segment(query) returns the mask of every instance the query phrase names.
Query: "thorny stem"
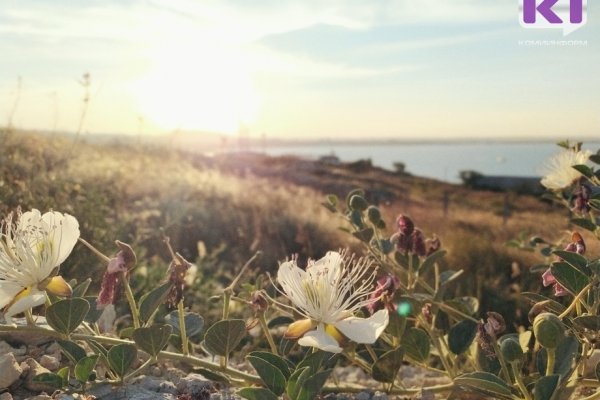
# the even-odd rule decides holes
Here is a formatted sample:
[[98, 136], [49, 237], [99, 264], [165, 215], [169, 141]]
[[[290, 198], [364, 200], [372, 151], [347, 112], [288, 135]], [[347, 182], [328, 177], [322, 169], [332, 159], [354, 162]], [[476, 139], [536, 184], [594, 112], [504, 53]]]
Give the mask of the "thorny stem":
[[273, 354], [278, 355], [277, 345], [276, 345], [268, 327], [268, 325], [265, 318], [264, 312], [259, 312], [258, 315], [258, 319], [261, 326], [261, 328], [268, 342], [270, 347]]
[[178, 304], [178, 312], [179, 322], [180, 334], [182, 346], [182, 351], [185, 356], [189, 355], [189, 347], [187, 334], [187, 330], [185, 324], [185, 319], [183, 299], [181, 299]]
[[77, 239], [83, 244], [97, 256], [101, 259], [107, 263], [111, 261], [109, 257], [105, 255], [88, 242], [84, 239], [80, 237], [80, 238]]
[[230, 300], [234, 290], [246, 269], [251, 265], [253, 261], [259, 257], [262, 253], [258, 251], [243, 265], [238, 274], [234, 279], [229, 286], [226, 287], [223, 291], [224, 296], [223, 315], [223, 319], [227, 319], [229, 315], [229, 308]]

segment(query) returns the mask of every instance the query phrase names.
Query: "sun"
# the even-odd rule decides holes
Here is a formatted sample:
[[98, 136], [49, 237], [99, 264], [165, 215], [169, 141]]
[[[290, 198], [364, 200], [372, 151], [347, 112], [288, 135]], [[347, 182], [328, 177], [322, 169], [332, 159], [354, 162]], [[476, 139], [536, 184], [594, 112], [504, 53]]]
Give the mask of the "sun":
[[149, 67], [146, 73], [133, 84], [133, 91], [140, 114], [147, 120], [166, 130], [207, 131], [230, 134], [237, 133], [241, 126], [251, 126], [259, 110], [260, 98], [255, 87], [248, 57], [240, 48], [190, 42], [185, 44], [178, 42], [166, 43], [153, 51]]

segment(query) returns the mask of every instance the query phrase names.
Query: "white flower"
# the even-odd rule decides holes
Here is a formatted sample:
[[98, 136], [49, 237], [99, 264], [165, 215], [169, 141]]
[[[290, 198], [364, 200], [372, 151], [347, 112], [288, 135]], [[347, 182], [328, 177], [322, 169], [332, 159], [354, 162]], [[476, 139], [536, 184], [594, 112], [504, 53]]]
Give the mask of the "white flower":
[[569, 149], [570, 150], [565, 150], [549, 159], [545, 165], [545, 175], [541, 181], [541, 184], [547, 188], [553, 190], [561, 190], [566, 188], [571, 185], [574, 181], [581, 177], [581, 173], [572, 167], [576, 165], [586, 164], [591, 154], [591, 151], [576, 151]]
[[291, 323], [285, 337], [294, 338], [301, 337], [298, 343], [303, 346], [309, 346], [336, 353], [343, 351], [339, 343], [343, 338], [340, 333], [356, 343], [374, 343], [388, 324], [388, 310], [380, 310], [368, 318], [355, 318], [354, 313], [369, 303], [369, 296], [373, 293], [376, 270], [371, 268], [371, 263], [362, 259], [353, 261], [336, 252], [328, 252], [325, 257], [317, 261], [310, 261], [305, 271], [299, 268], [294, 260], [283, 263], [279, 267], [277, 279], [283, 290], [283, 294], [293, 303], [295, 310], [307, 319]]
[[2, 222], [0, 229], [0, 309], [4, 309], [4, 315], [7, 322], [14, 315], [44, 303], [46, 298], [45, 291], [64, 296], [71, 295], [71, 288], [62, 277], [57, 276], [58, 268], [71, 252], [79, 237], [79, 226], [77, 220], [70, 215], [57, 212], [48, 212], [42, 215], [38, 210], [34, 210], [17, 214], [18, 220], [15, 225], [12, 220], [12, 214]]

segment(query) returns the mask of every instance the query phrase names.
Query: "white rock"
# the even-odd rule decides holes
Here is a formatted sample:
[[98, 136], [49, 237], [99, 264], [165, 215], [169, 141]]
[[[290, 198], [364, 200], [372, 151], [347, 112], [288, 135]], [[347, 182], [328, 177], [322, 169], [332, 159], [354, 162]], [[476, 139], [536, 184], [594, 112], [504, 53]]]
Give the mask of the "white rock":
[[13, 398], [11, 394], [9, 393], [3, 393], [1, 394], [0, 395], [0, 400], [13, 400]]
[[22, 356], [26, 354], [26, 347], [24, 346], [17, 348], [12, 347], [11, 345], [4, 341], [0, 341], [0, 354], [12, 353], [13, 355], [18, 356]]
[[32, 358], [29, 358], [22, 363], [29, 366], [29, 370], [25, 379], [25, 383], [24, 384], [25, 388], [34, 392], [43, 392], [41, 391], [53, 392], [55, 388], [47, 384], [42, 383], [33, 381], [35, 377], [43, 373], [49, 373], [50, 371], [43, 367]]
[[17, 381], [22, 373], [22, 369], [17, 362], [13, 353], [9, 353], [0, 355], [0, 388], [7, 388]]
[[39, 363], [42, 367], [46, 368], [51, 371], [55, 371], [59, 369], [60, 365], [60, 360], [53, 356], [48, 355], [44, 355], [39, 359]]

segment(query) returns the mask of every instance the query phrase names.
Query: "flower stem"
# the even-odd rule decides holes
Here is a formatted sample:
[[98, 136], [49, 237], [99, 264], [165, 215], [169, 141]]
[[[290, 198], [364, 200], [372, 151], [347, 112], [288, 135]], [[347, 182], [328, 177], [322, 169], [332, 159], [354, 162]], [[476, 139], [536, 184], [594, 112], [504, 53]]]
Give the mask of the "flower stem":
[[546, 348], [547, 356], [547, 362], [546, 371], [545, 375], [547, 376], [553, 374], [555, 362], [555, 354], [556, 352], [554, 348]]
[[178, 312], [179, 322], [180, 334], [182, 346], [182, 351], [185, 356], [189, 355], [189, 347], [186, 328], [185, 323], [185, 317], [184, 310], [183, 299], [178, 302]]
[[97, 256], [101, 259], [106, 262], [110, 262], [110, 258], [101, 252], [88, 242], [82, 238], [77, 239], [83, 244]]
[[592, 287], [592, 283], [590, 283], [581, 290], [573, 300], [567, 309], [560, 314], [559, 317], [561, 319], [565, 318], [571, 311], [576, 308], [579, 303], [591, 288]]
[[521, 371], [519, 371], [518, 366], [518, 362], [512, 362], [511, 365], [514, 377], [517, 385], [524, 396], [526, 400], [531, 400], [531, 397], [522, 379], [521, 375]]
[[124, 382], [130, 379], [136, 375], [142, 372], [148, 366], [152, 363], [156, 361], [156, 357], [150, 357], [139, 367], [135, 370], [128, 374], [123, 377], [122, 381]]
[[36, 325], [32, 315], [32, 310], [30, 309], [28, 309], [24, 311], [24, 312], [27, 323], [30, 326], [34, 326]]
[[140, 327], [140, 320], [139, 313], [132, 290], [127, 277], [126, 272], [120, 272], [120, 275], [128, 302], [131, 310], [134, 327], [136, 329]]
[[258, 319], [261, 326], [261, 328], [268, 342], [270, 347], [273, 354], [278, 355], [277, 345], [276, 345], [268, 327], [268, 325], [265, 318], [264, 312], [259, 312], [258, 315]]
[[502, 354], [495, 338], [492, 338], [491, 343], [494, 349], [494, 351], [500, 364], [501, 368], [501, 373], [503, 377], [506, 382], [510, 382], [511, 381], [509, 371], [503, 356], [502, 355]]

